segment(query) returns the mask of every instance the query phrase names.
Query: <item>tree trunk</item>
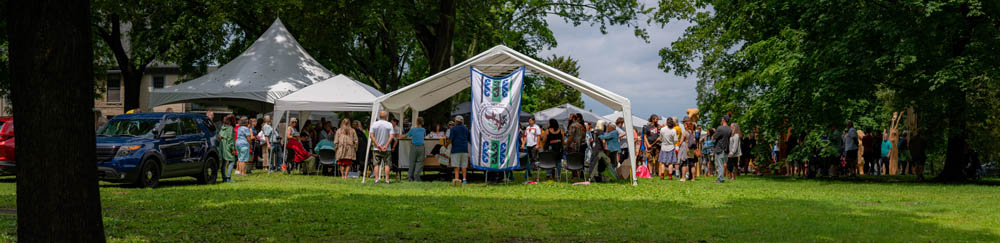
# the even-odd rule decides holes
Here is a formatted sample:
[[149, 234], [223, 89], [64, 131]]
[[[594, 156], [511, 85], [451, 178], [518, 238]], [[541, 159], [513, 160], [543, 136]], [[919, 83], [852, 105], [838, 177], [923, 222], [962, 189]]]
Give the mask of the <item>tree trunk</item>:
[[94, 144], [95, 138], [93, 115], [93, 86], [91, 30], [88, 1], [67, 1], [35, 0], [31, 1], [9, 1], [8, 16], [12, 78], [13, 99], [18, 105], [13, 108], [17, 125], [18, 145], [15, 149], [19, 159], [17, 181], [17, 237], [20, 242], [105, 242], [97, 181]]
[[948, 120], [949, 128], [947, 133], [948, 139], [944, 168], [936, 179], [940, 181], [962, 181], [968, 178], [964, 171], [968, 164], [968, 160], [966, 157], [968, 145], [966, 139], [967, 123], [965, 119], [966, 104], [966, 93], [959, 90], [955, 93], [960, 94], [951, 99], [948, 105], [949, 116]]
[[[122, 98], [124, 111], [126, 112], [133, 109], [142, 108], [140, 105], [141, 81], [144, 72], [134, 70], [128, 73], [122, 72], [123, 88], [123, 96]], [[141, 112], [148, 112], [148, 110], [144, 110]]]
[[423, 48], [428, 61], [430, 74], [434, 74], [450, 67], [450, 59], [452, 51], [452, 44], [456, 22], [456, 12], [457, 6], [455, 0], [441, 0], [439, 7], [439, 16], [438, 21], [431, 26], [428, 26], [421, 23], [414, 23], [417, 37]]
[[120, 17], [116, 14], [109, 14], [108, 18], [111, 25], [109, 29], [98, 28], [98, 34], [107, 45], [112, 52], [118, 65], [123, 81], [122, 87], [123, 91], [123, 105], [124, 111], [135, 109], [140, 107], [141, 78], [144, 74], [145, 64], [135, 69], [132, 64], [132, 60], [128, 55], [123, 43]]

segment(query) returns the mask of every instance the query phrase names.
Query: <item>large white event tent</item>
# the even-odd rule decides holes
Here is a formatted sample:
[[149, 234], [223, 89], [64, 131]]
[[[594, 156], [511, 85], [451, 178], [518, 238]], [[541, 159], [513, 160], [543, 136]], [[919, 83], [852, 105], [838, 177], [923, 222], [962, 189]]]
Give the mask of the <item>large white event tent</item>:
[[[633, 115], [632, 118], [632, 123], [634, 128], [639, 129], [644, 126], [648, 124], [648, 121], [646, 120]], [[618, 118], [623, 117], [622, 112], [618, 111], [613, 112], [613, 113], [603, 116], [606, 119], [612, 121], [616, 121]]]
[[568, 121], [570, 114], [578, 113], [582, 115], [585, 121], [592, 121], [596, 122], [597, 120], [614, 121], [614, 120], [607, 119], [601, 116], [570, 104], [563, 104], [558, 106], [550, 108], [534, 113], [536, 119], [536, 123], [541, 124], [540, 126], [547, 127], [550, 119], [554, 119], [558, 121], [559, 125], [564, 128], [568, 125]]
[[[471, 82], [470, 78], [471, 74], [470, 68], [474, 67], [485, 74], [496, 77], [509, 73], [523, 66], [536, 75], [544, 75], [559, 81], [569, 86], [615, 110], [624, 111], [626, 123], [632, 124], [631, 105], [628, 99], [605, 89], [563, 72], [505, 46], [501, 45], [492, 48], [447, 69], [417, 82], [377, 98], [372, 107], [371, 123], [376, 122], [378, 112], [383, 109], [400, 115], [407, 108], [412, 109], [414, 119], [418, 118], [419, 111], [425, 110], [470, 87]], [[634, 176], [635, 163], [631, 163], [633, 185], [638, 184]], [[627, 140], [633, 144], [636, 139], [632, 133], [627, 133]], [[629, 150], [629, 157], [632, 161], [636, 161], [636, 155], [634, 150]]]
[[275, 101], [304, 87], [329, 79], [335, 75], [322, 66], [305, 51], [282, 23], [280, 19], [276, 19], [268, 29], [243, 53], [217, 70], [193, 80], [167, 88], [153, 90], [150, 94], [150, 107], [166, 104], [183, 102], [232, 105], [263, 112], [271, 110]]
[[[274, 114], [276, 118], [281, 118], [292, 111], [306, 112], [319, 111], [344, 111], [367, 112], [371, 111], [372, 105], [376, 98], [384, 95], [376, 89], [370, 86], [354, 80], [344, 75], [337, 75], [337, 76], [301, 89], [277, 100], [274, 105]], [[333, 121], [334, 126], [339, 126], [338, 121]], [[282, 138], [284, 142], [288, 138]], [[288, 134], [282, 134], [283, 137]]]

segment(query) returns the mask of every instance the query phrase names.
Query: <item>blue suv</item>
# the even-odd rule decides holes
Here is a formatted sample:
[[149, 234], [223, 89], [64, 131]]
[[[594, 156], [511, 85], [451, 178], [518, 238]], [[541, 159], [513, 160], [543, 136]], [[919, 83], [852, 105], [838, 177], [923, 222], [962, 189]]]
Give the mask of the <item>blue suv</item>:
[[214, 124], [205, 115], [188, 113], [138, 113], [115, 116], [97, 131], [96, 148], [98, 171], [98, 177], [102, 180], [120, 182], [130, 182], [142, 187], [156, 187], [161, 178], [193, 176], [202, 184], [215, 183], [218, 174], [219, 164], [216, 149], [218, 138]]

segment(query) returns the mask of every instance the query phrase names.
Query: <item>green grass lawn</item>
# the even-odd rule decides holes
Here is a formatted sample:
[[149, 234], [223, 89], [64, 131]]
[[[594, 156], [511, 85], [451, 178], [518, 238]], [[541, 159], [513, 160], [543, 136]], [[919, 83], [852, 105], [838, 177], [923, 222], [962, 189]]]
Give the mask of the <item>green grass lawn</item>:
[[[304, 241], [606, 241], [904, 241], [910, 242], [947, 241], [1000, 241], [1000, 186], [931, 184], [904, 182], [804, 180], [776, 177], [741, 177], [731, 183], [717, 184], [706, 178], [693, 182], [641, 180], [638, 187], [617, 183], [573, 186], [562, 183], [527, 185], [485, 185], [480, 182], [453, 188], [446, 182], [360, 184], [360, 179], [344, 180], [330, 177], [271, 174], [236, 178], [240, 182], [211, 185], [196, 185], [193, 179], [174, 179], [155, 189], [135, 189], [102, 182], [101, 193], [106, 235], [113, 241], [241, 241], [289, 242]], [[12, 177], [1, 177], [0, 185], [0, 240], [12, 241], [16, 230], [15, 184]]]

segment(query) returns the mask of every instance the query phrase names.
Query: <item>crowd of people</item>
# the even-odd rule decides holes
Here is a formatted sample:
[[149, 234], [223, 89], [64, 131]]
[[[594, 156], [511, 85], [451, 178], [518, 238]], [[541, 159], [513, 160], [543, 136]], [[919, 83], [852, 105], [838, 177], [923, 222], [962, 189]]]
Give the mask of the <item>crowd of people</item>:
[[[790, 158], [790, 154], [805, 142], [806, 136], [803, 132], [796, 133], [790, 128], [772, 144], [758, 140], [756, 132], [744, 134], [738, 123], [730, 123], [731, 115], [721, 116], [718, 127], [705, 129], [686, 116], [679, 120], [675, 117], [650, 116], [647, 124], [638, 129], [626, 125], [620, 116], [615, 122], [585, 121], [582, 114], [571, 114], [565, 126], [551, 118], [543, 129], [532, 117], [520, 130], [520, 151], [526, 155], [522, 163], [528, 183], [532, 183], [532, 169], [539, 161], [539, 153], [548, 152], [563, 158], [572, 153], [582, 153], [587, 170], [575, 170], [568, 173], [569, 177], [581, 179], [583, 184], [600, 181], [628, 178], [631, 172], [628, 157], [630, 149], [637, 149], [636, 175], [640, 177], [658, 177], [662, 180], [694, 181], [701, 177], [713, 177], [715, 181], [721, 183], [747, 173], [761, 174], [763, 168], [756, 166], [761, 158], [785, 163], [788, 176], [851, 176], [859, 174], [877, 175], [890, 173], [889, 150], [899, 148], [899, 171], [921, 176], [926, 158], [926, 143], [921, 136], [904, 131], [894, 144], [889, 137], [898, 137], [889, 131], [865, 133], [857, 131], [849, 121], [843, 131], [831, 126], [823, 136], [820, 151], [810, 156]], [[467, 184], [468, 177], [470, 132], [462, 116], [457, 116], [445, 126], [438, 124], [428, 131], [421, 117], [404, 128], [384, 111], [378, 114], [378, 120], [365, 131], [358, 120], [342, 119], [337, 126], [323, 118], [317, 122], [307, 121], [301, 126], [295, 117], [289, 119], [283, 139], [269, 117], [255, 118], [226, 115], [218, 131], [223, 182], [233, 182], [233, 176], [247, 175], [256, 164], [271, 172], [339, 174], [342, 178], [367, 174], [377, 183], [390, 183], [389, 173], [403, 155], [410, 163], [406, 179], [410, 181], [420, 181], [428, 148], [447, 162], [441, 164], [453, 170], [453, 184]], [[563, 173], [564, 164], [561, 159], [544, 176], [558, 180]], [[320, 166], [317, 162], [319, 156], [324, 153], [335, 161], [335, 166]], [[410, 142], [408, 154], [399, 155], [399, 141]], [[770, 152], [770, 157], [753, 154], [761, 146]], [[424, 146], [427, 139], [443, 141], [429, 148]], [[635, 143], [629, 143], [625, 137], [629, 131], [636, 137]], [[364, 160], [368, 157], [371, 170], [364, 173]], [[610, 168], [612, 177], [605, 179], [601, 172]], [[857, 167], [849, 161], [860, 161], [864, 162]], [[371, 153], [366, 156], [370, 143]]]

